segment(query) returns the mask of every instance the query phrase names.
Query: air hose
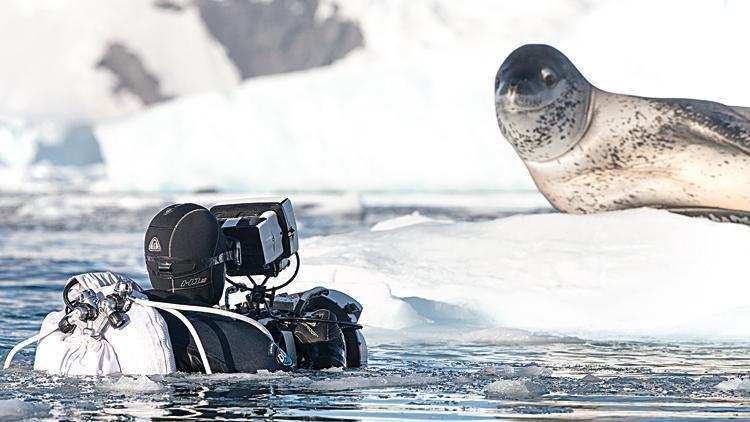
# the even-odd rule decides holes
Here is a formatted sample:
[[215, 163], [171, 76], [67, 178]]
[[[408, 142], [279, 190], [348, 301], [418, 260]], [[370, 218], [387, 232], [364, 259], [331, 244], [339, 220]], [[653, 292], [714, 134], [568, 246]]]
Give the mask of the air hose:
[[59, 330], [59, 329], [56, 325], [55, 328], [45, 333], [40, 333], [25, 340], [13, 347], [6, 358], [4, 364], [3, 369], [8, 369], [15, 355], [21, 350], [28, 345], [37, 341], [40, 341], [50, 335]]

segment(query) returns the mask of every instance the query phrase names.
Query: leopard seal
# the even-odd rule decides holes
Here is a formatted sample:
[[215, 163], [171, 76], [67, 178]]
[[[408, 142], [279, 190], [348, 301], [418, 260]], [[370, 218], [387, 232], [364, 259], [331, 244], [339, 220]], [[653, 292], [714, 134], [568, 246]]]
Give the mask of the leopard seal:
[[501, 132], [524, 162], [539, 190], [557, 210], [569, 213], [589, 213], [639, 207], [663, 208], [693, 216], [704, 216], [723, 221], [750, 222], [750, 108], [732, 107], [715, 102], [687, 99], [649, 98], [606, 92], [590, 84], [565, 55], [549, 45], [532, 44], [519, 47], [508, 56], [497, 71], [494, 90], [497, 121]]

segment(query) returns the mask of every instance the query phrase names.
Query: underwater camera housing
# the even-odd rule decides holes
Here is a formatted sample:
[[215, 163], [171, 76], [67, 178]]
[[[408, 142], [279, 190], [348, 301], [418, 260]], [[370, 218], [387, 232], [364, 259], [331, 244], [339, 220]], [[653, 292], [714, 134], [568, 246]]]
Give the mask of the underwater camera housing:
[[[226, 261], [226, 282], [231, 285], [224, 290], [224, 303], [222, 309], [237, 313], [264, 324], [275, 340], [296, 364], [309, 369], [332, 366], [362, 367], [367, 365], [367, 346], [358, 321], [363, 306], [347, 294], [332, 289], [317, 287], [301, 293], [291, 294], [277, 292], [290, 284], [297, 276], [300, 266], [297, 225], [291, 201], [287, 198], [265, 198], [226, 202], [215, 205], [210, 210], [217, 220], [225, 236], [236, 244], [231, 248], [233, 258]], [[289, 266], [293, 255], [296, 268], [286, 280], [277, 285], [266, 285], [270, 278], [278, 277], [279, 273]], [[245, 276], [252, 286], [231, 278]], [[255, 282], [253, 275], [263, 275], [266, 279]]]
[[227, 276], [245, 276], [262, 275], [268, 277], [277, 277], [281, 271], [289, 266], [290, 258], [298, 252], [297, 225], [292, 204], [288, 198], [262, 198], [218, 203], [209, 210], [216, 218], [224, 234], [236, 242], [235, 249], [240, 257], [227, 265]]

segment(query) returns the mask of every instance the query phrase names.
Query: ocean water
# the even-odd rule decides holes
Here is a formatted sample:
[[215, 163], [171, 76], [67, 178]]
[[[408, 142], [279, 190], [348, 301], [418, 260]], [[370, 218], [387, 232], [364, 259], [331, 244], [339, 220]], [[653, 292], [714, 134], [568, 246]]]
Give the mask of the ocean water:
[[[443, 333], [416, 339], [391, 331], [368, 327], [365, 332], [370, 344], [370, 365], [364, 370], [220, 375], [178, 374], [162, 377], [67, 378], [32, 371], [33, 346], [20, 353], [9, 370], [0, 371], [0, 421], [34, 419], [175, 419], [186, 418], [225, 419], [265, 418], [279, 420], [386, 420], [429, 419], [466, 420], [505, 418], [583, 419], [592, 418], [652, 419], [669, 418], [750, 418], [750, 379], [744, 379], [750, 364], [750, 342], [631, 340], [608, 341], [583, 337], [505, 331], [506, 336], [467, 338]], [[112, 270], [143, 282], [142, 233], [153, 213], [170, 202], [190, 200], [209, 205], [221, 195], [179, 197], [73, 194], [19, 194], [0, 196], [0, 355], [4, 356], [14, 344], [36, 333], [44, 315], [61, 306], [61, 289], [69, 275], [96, 270]], [[294, 197], [303, 238], [366, 230], [381, 221], [417, 212], [434, 220], [485, 221], [520, 213], [550, 212], [543, 202], [533, 195], [359, 196], [327, 195]]]

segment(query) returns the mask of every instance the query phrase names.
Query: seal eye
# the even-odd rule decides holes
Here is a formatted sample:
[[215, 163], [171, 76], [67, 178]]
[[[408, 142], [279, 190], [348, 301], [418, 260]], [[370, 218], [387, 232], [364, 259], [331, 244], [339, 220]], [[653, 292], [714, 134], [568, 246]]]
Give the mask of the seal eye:
[[555, 75], [551, 70], [547, 68], [543, 68], [541, 71], [541, 75], [543, 80], [547, 86], [553, 86], [557, 81], [557, 79]]

